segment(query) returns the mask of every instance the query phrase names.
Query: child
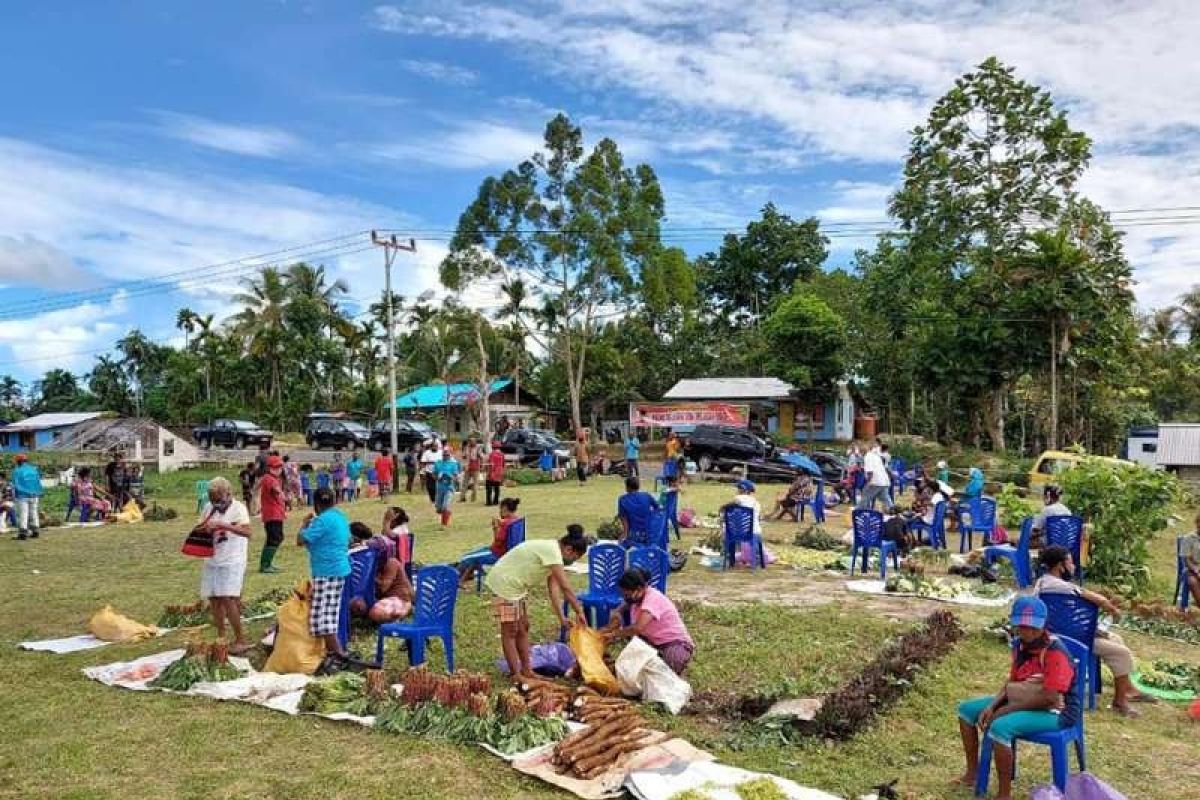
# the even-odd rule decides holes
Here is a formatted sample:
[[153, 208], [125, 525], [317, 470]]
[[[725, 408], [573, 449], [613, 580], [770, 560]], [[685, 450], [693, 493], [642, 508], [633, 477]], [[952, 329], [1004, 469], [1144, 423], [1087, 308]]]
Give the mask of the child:
[[409, 517], [403, 508], [396, 506], [392, 506], [384, 511], [381, 528], [381, 534], [392, 542], [395, 552], [395, 557], [407, 567], [411, 565], [412, 557], [409, 524]]
[[499, 559], [484, 581], [494, 596], [492, 601], [493, 613], [500, 626], [502, 649], [512, 675], [516, 678], [533, 677], [530, 652], [529, 625], [526, 600], [531, 590], [546, 585], [551, 607], [563, 628], [569, 624], [563, 609], [564, 602], [574, 609], [580, 624], [585, 624], [585, 612], [572, 589], [563, 567], [586, 555], [588, 544], [580, 524], [570, 524], [567, 533], [556, 542], [552, 540], [533, 540], [522, 543]]
[[253, 462], [249, 462], [238, 474], [239, 481], [242, 495], [242, 499], [248, 510], [252, 508], [253, 500], [253, 491], [256, 478], [255, 470], [255, 466]]
[[417, 449], [415, 445], [406, 451], [403, 458], [403, 462], [406, 479], [406, 486], [405, 490], [407, 494], [412, 494], [414, 482], [417, 472]]
[[326, 656], [317, 670], [318, 675], [330, 674], [348, 668], [348, 658], [338, 638], [342, 594], [347, 576], [352, 572], [348, 553], [351, 538], [349, 521], [343, 513], [335, 507], [336, 497], [332, 488], [324, 487], [314, 492], [314, 510], [305, 518], [297, 537], [297, 545], [308, 549], [313, 589], [309, 621], [310, 635], [324, 640]]
[[673, 528], [677, 540], [681, 539], [680, 528], [678, 517], [678, 498], [680, 490], [679, 485], [680, 481], [678, 475], [673, 475], [668, 477], [658, 499], [660, 506], [669, 511], [668, 525]]
[[284, 463], [284, 479], [287, 509], [290, 511], [299, 498], [304, 494], [299, 471], [295, 463], [290, 461], [290, 455], [285, 454], [281, 457]]
[[483, 564], [491, 562], [491, 558], [499, 559], [506, 554], [509, 528], [517, 519], [518, 498], [505, 498], [500, 503], [499, 517], [492, 520], [493, 540], [490, 546], [481, 547], [467, 553], [457, 562], [460, 575], [460, 583], [464, 586], [468, 585], [475, 573], [481, 569]]

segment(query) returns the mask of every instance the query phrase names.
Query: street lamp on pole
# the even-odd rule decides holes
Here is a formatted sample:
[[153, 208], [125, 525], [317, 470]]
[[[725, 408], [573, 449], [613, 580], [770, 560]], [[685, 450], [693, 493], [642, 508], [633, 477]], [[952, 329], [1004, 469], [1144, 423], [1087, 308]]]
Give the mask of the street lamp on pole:
[[[407, 243], [400, 243], [394, 234], [387, 238], [380, 238], [376, 231], [371, 231], [371, 240], [374, 245], [382, 247], [385, 258], [385, 295], [387, 326], [388, 394], [390, 425], [390, 448], [393, 459], [397, 457], [398, 442], [397, 427], [396, 388], [395, 334], [395, 326], [391, 278], [392, 268], [396, 255], [401, 251], [415, 253], [416, 249], [415, 240], [410, 238]], [[393, 482], [398, 481], [398, 475], [393, 469]]]

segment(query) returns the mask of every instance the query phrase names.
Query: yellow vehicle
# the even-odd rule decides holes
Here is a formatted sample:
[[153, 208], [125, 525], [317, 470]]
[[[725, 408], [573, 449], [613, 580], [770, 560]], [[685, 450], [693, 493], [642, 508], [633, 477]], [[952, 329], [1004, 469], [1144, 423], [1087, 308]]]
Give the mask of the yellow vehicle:
[[[1055, 451], [1045, 451], [1039, 456], [1029, 474], [1029, 486], [1030, 494], [1039, 493], [1047, 485], [1056, 483], [1060, 474], [1092, 456], [1075, 452], [1053, 450]], [[1116, 466], [1133, 466], [1132, 462], [1110, 457], [1094, 456], [1101, 461]]]

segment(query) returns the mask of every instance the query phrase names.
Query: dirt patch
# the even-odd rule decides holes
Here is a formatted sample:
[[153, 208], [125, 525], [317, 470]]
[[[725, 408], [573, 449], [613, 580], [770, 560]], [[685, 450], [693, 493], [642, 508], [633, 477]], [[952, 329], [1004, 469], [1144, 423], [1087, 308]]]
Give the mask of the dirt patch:
[[720, 690], [710, 690], [694, 693], [683, 712], [685, 715], [703, 717], [712, 720], [742, 721], [757, 719], [771, 707], [773, 700], [762, 695], [742, 695]]

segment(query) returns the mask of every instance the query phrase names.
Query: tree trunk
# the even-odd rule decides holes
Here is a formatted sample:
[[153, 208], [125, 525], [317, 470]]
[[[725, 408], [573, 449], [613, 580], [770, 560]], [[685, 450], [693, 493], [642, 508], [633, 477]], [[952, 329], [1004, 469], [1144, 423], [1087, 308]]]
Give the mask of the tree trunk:
[[481, 436], [487, 436], [490, 429], [490, 381], [488, 375], [488, 359], [482, 336], [482, 317], [477, 316], [475, 322], [475, 335], [480, 361], [480, 371], [479, 375], [481, 395], [481, 415], [480, 430]]
[[983, 409], [984, 422], [988, 436], [992, 443], [993, 450], [997, 452], [1004, 452], [1006, 449], [1004, 427], [1004, 411], [1006, 387], [1002, 385], [992, 392], [991, 397], [986, 399]]
[[1058, 449], [1058, 382], [1057, 359], [1057, 319], [1052, 315], [1050, 334], [1050, 412], [1049, 433], [1048, 437], [1049, 449], [1054, 450]]

